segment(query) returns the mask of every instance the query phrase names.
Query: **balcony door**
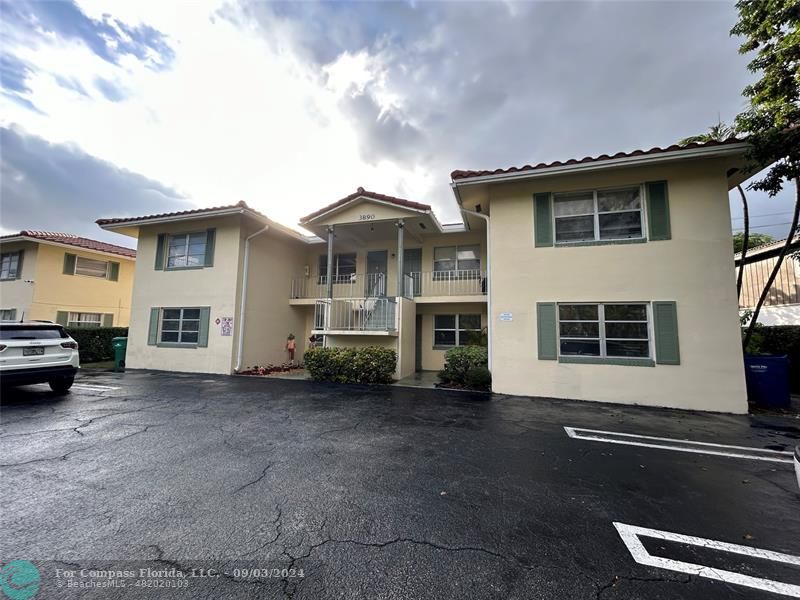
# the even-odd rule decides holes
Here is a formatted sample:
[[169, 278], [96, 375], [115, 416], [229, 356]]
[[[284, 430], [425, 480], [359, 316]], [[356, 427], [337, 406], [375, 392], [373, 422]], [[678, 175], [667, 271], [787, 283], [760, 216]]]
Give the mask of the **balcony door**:
[[388, 251], [383, 250], [377, 251], [368, 251], [367, 258], [365, 288], [365, 297], [386, 297], [386, 287], [388, 256]]
[[413, 296], [421, 296], [422, 248], [408, 248], [404, 250], [404, 274], [412, 276], [413, 282]]

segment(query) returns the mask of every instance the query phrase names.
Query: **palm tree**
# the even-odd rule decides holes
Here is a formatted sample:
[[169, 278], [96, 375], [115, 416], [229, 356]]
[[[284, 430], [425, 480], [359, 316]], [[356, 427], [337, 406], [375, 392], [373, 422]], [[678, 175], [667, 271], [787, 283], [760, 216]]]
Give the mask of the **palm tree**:
[[[708, 133], [688, 137], [677, 142], [681, 145], [686, 145], [692, 143], [703, 143], [711, 141], [724, 141], [736, 137], [736, 131], [730, 126], [719, 120], [717, 124], [709, 127]], [[744, 223], [743, 238], [743, 247], [742, 247], [740, 264], [737, 276], [737, 298], [740, 297], [741, 293], [745, 263], [749, 242], [749, 216], [748, 201], [742, 186], [737, 184], [736, 188], [741, 196]]]

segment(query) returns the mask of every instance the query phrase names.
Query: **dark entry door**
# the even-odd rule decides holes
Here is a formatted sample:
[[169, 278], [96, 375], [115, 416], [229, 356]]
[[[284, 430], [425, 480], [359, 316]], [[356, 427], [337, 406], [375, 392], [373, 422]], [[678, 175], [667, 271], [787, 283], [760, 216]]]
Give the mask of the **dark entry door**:
[[416, 315], [415, 338], [415, 371], [422, 371], [422, 315]]
[[404, 250], [404, 274], [410, 275], [413, 280], [413, 295], [417, 296], [421, 295], [421, 280], [422, 258], [422, 248], [410, 248]]
[[388, 251], [383, 250], [377, 251], [369, 251], [367, 254], [367, 260], [365, 288], [365, 297], [381, 297], [386, 296], [386, 279], [388, 255]]

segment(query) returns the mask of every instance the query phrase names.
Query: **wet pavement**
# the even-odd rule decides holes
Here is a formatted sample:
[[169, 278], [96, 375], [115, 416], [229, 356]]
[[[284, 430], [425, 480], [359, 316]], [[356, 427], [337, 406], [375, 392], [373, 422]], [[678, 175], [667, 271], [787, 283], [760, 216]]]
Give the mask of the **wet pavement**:
[[[341, 386], [275, 379], [132, 372], [83, 376], [71, 393], [60, 398], [38, 385], [3, 393], [0, 444], [0, 483], [2, 487], [0, 564], [14, 559], [32, 561], [41, 576], [37, 598], [567, 598], [571, 599], [784, 598], [800, 584], [800, 566], [763, 555], [722, 551], [717, 546], [655, 536], [641, 538], [644, 553], [736, 573], [781, 585], [760, 588], [637, 563], [614, 523], [800, 557], [800, 496], [792, 465], [781, 458], [800, 442], [799, 420], [766, 415], [746, 417], [398, 387]], [[621, 433], [739, 446], [770, 461], [662, 448], [647, 437], [625, 438]], [[569, 437], [563, 427], [603, 430], [612, 442]]]

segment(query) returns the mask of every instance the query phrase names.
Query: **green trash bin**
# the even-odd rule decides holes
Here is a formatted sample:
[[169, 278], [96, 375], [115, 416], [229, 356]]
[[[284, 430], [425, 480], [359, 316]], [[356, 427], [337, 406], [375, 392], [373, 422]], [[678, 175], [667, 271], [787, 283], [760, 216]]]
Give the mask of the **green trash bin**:
[[114, 353], [114, 371], [124, 371], [125, 367], [125, 362], [127, 343], [127, 337], [116, 337], [112, 339], [112, 346]]

